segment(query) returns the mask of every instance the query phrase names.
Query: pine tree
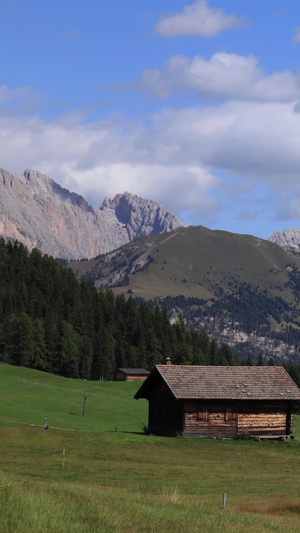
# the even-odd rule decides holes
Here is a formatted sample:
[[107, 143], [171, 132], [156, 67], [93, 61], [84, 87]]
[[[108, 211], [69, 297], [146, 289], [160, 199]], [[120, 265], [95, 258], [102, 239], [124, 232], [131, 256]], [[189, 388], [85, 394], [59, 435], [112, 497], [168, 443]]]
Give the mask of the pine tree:
[[217, 365], [218, 363], [218, 358], [219, 352], [217, 343], [216, 339], [212, 339], [211, 343], [210, 344], [210, 365]]
[[258, 366], [263, 366], [264, 364], [264, 358], [262, 354], [263, 353], [260, 353], [258, 358], [257, 365]]
[[81, 350], [81, 340], [79, 336], [75, 331], [72, 326], [72, 325], [63, 320], [60, 333], [59, 353], [60, 361], [60, 373], [66, 377], [79, 378], [79, 362]]
[[35, 368], [41, 370], [49, 370], [49, 354], [46, 345], [44, 324], [42, 320], [37, 318], [33, 320], [33, 330], [34, 350], [29, 364], [30, 368]]
[[32, 359], [34, 352], [34, 343], [33, 324], [31, 318], [25, 313], [23, 312], [19, 315], [10, 315], [5, 322], [6, 339], [6, 343], [8, 346], [8, 361], [12, 364], [20, 366], [30, 366], [30, 362]]

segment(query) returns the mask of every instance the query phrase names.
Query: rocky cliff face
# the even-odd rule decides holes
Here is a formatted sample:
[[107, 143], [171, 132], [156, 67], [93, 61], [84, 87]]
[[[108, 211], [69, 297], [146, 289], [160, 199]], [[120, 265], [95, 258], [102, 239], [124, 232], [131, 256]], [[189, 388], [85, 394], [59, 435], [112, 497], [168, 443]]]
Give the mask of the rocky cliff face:
[[113, 200], [106, 198], [100, 208], [95, 209], [86, 202], [82, 196], [70, 192], [60, 186], [48, 177], [34, 170], [26, 170], [23, 174], [13, 175], [8, 171], [0, 169], [0, 235], [7, 239], [17, 240], [27, 246], [29, 250], [36, 247], [43, 253], [67, 259], [92, 258], [121, 246], [138, 237], [170, 231], [183, 225], [181, 221], [157, 203], [150, 200], [146, 200], [128, 193], [117, 195]]
[[268, 240], [277, 244], [282, 247], [286, 249], [291, 249], [295, 252], [300, 253], [300, 228], [290, 228], [283, 231], [275, 231]]

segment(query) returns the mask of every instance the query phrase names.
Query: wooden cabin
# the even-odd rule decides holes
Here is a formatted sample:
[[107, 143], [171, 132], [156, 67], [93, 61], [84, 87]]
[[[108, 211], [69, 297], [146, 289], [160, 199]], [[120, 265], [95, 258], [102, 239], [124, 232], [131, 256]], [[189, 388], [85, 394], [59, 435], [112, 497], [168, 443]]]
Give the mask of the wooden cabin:
[[143, 381], [148, 377], [150, 373], [148, 370], [141, 368], [119, 368], [115, 371], [114, 376], [114, 381], [134, 381], [138, 380]]
[[247, 432], [250, 436], [265, 437], [287, 437], [292, 431], [292, 417], [291, 408], [292, 402], [300, 401], [300, 390], [282, 366], [194, 366], [165, 364], [167, 365], [156, 365], [135, 395], [135, 399], [146, 398], [149, 402], [149, 432], [158, 435], [172, 436], [181, 435], [195, 437], [236, 438], [239, 434]]

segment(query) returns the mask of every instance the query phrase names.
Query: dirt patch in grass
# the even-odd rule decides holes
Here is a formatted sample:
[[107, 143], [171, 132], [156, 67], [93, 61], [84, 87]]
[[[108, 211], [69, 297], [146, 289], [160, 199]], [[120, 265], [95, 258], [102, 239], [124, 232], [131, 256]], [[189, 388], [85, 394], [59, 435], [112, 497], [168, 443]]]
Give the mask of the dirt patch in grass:
[[285, 502], [279, 501], [272, 504], [269, 502], [253, 502], [240, 504], [238, 507], [239, 511], [267, 514], [270, 515], [281, 515], [300, 514], [300, 501], [289, 501]]

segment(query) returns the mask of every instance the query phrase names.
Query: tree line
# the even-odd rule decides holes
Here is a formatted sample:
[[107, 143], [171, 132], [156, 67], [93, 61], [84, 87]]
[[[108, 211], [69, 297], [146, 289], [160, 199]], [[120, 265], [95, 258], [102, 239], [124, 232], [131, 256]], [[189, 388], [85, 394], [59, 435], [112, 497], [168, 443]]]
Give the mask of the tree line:
[[[79, 281], [70, 269], [64, 267], [51, 256], [41, 254], [36, 248], [29, 252], [23, 244], [0, 239], [0, 361], [20, 366], [25, 366], [69, 377], [94, 380], [111, 379], [113, 371], [118, 367], [141, 368], [151, 369], [155, 364], [163, 364], [168, 356], [174, 364], [225, 365], [252, 364], [251, 358], [241, 362], [227, 344], [218, 345], [215, 339], [210, 339], [205, 330], [197, 331], [194, 327], [187, 328], [183, 316], [171, 325], [165, 308], [143, 301], [137, 301], [131, 297], [117, 296], [110, 290], [97, 291], [93, 284], [83, 279]], [[300, 382], [300, 368], [294, 366], [291, 370], [296, 380]]]
[[115, 367], [138, 367], [150, 369], [156, 364], [163, 363], [168, 356], [175, 364], [239, 364], [238, 359], [227, 345], [218, 346], [216, 340], [210, 340], [206, 332], [187, 328], [182, 317], [174, 324], [170, 324], [166, 310], [145, 302], [138, 303], [131, 297], [115, 296], [111, 290], [97, 291], [93, 284], [83, 279], [78, 281], [72, 271], [62, 266], [51, 256], [43, 255], [35, 248], [30, 253], [22, 243], [0, 240], [0, 360], [11, 364], [39, 369], [69, 377], [87, 379], [110, 379]]

